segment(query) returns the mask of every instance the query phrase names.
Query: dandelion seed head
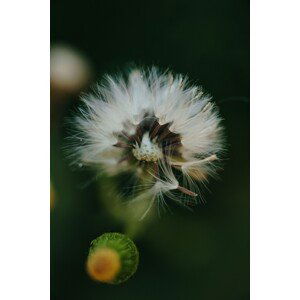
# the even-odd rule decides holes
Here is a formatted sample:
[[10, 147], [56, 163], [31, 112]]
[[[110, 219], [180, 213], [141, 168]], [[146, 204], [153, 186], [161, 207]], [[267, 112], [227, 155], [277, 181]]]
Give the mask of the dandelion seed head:
[[[216, 164], [224, 148], [223, 144], [221, 119], [215, 106], [211, 101], [211, 97], [203, 93], [203, 88], [191, 85], [186, 77], [169, 72], [161, 73], [154, 67], [148, 70], [134, 70], [124, 77], [116, 77], [106, 76], [105, 82], [98, 85], [93, 93], [82, 97], [84, 107], [80, 109], [75, 119], [77, 132], [74, 136], [73, 156], [77, 164], [96, 167], [112, 176], [125, 171], [133, 172], [141, 182], [147, 181], [149, 188], [144, 192], [152, 199], [166, 195], [170, 196], [175, 190], [190, 197], [196, 197], [198, 193], [197, 182], [202, 182], [216, 173]], [[180, 186], [177, 173], [181, 173], [187, 186]], [[138, 195], [138, 199], [145, 198]]]

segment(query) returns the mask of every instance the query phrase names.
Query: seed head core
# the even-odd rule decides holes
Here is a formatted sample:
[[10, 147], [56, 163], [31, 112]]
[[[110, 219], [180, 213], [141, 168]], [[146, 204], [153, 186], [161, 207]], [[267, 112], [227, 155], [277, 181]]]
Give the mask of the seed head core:
[[153, 143], [154, 142], [150, 140], [149, 134], [147, 131], [143, 136], [140, 146], [137, 143], [132, 151], [133, 154], [136, 159], [140, 161], [154, 162], [158, 161], [158, 159], [162, 157], [162, 153], [160, 148], [159, 148], [157, 144]]

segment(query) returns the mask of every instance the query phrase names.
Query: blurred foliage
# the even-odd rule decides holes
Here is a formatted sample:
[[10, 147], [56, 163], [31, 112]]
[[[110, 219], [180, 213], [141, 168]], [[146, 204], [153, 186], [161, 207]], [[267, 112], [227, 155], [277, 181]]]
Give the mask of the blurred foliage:
[[[100, 78], [104, 73], [118, 71], [133, 63], [148, 65], [154, 64], [189, 75], [192, 80], [204, 86], [219, 104], [226, 131], [228, 146], [228, 154], [219, 180], [212, 180], [204, 194], [206, 203], [195, 207], [193, 213], [169, 202], [171, 212], [166, 212], [145, 228], [143, 233], [136, 241], [140, 254], [140, 265], [134, 277], [121, 286], [109, 286], [92, 282], [85, 272], [85, 264], [90, 242], [104, 232], [117, 231], [124, 232], [123, 224], [110, 214], [103, 201], [99, 201], [99, 181], [94, 180], [95, 174], [90, 170], [73, 171], [69, 166], [63, 150], [68, 130], [65, 120], [78, 104], [78, 95], [66, 95], [63, 104], [58, 105], [51, 94], [51, 115], [57, 116], [51, 119], [51, 181], [55, 194], [55, 204], [51, 212], [51, 300], [68, 299], [77, 300], [110, 299], [202, 299], [238, 300], [249, 299], [249, 2], [244, 0], [178, 1], [107, 1], [89, 0], [83, 1], [51, 0], [51, 44], [66, 43], [80, 50], [91, 62], [96, 72], [94, 80]], [[108, 199], [100, 183], [101, 198]]]

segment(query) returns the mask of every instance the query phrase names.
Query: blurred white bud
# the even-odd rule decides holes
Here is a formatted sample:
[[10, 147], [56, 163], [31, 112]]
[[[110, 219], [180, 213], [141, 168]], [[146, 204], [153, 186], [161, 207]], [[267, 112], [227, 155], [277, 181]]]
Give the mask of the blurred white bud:
[[56, 93], [61, 92], [69, 94], [77, 93], [88, 84], [91, 77], [91, 68], [90, 64], [86, 58], [79, 52], [71, 47], [66, 45], [60, 44], [61, 45], [56, 45], [51, 48], [51, 53], [50, 72], [51, 84], [52, 88]]

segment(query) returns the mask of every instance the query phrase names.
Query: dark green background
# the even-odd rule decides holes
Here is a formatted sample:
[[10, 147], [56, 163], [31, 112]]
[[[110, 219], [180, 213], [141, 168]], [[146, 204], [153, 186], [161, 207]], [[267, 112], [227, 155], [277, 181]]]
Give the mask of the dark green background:
[[75, 300], [108, 299], [173, 299], [238, 300], [249, 299], [249, 1], [239, 0], [215, 1], [87, 1], [51, 0], [51, 43], [64, 42], [81, 50], [92, 62], [95, 72], [94, 80], [100, 78], [104, 73], [122, 69], [133, 63], [145, 65], [155, 65], [188, 75], [194, 81], [199, 83], [212, 94], [219, 106], [226, 130], [229, 151], [219, 181], [212, 180], [209, 186], [210, 191], [205, 192], [206, 204], [199, 205], [193, 212], [172, 205], [172, 214], [166, 213], [158, 220], [136, 241], [141, 257], [139, 268], [134, 277], [123, 285], [113, 286], [98, 284], [90, 280], [85, 272], [84, 265], [90, 241], [102, 233], [109, 231], [122, 231], [122, 226], [110, 217], [98, 199], [96, 181], [82, 189], [83, 184], [94, 176], [90, 171], [71, 171], [61, 149], [68, 131], [63, 121], [77, 104], [77, 96], [69, 99], [64, 107], [59, 108], [63, 111], [51, 126], [51, 179], [56, 191], [55, 209], [51, 211], [51, 299]]

